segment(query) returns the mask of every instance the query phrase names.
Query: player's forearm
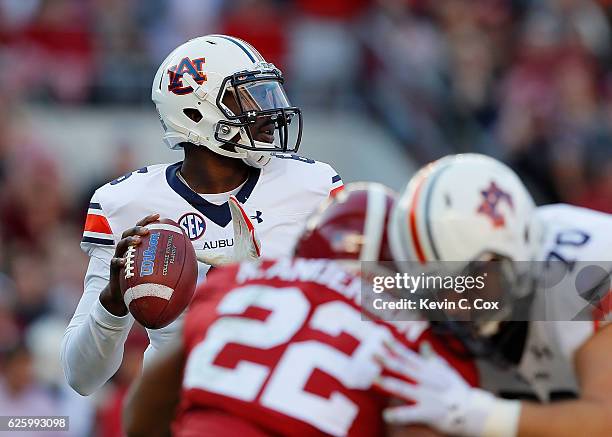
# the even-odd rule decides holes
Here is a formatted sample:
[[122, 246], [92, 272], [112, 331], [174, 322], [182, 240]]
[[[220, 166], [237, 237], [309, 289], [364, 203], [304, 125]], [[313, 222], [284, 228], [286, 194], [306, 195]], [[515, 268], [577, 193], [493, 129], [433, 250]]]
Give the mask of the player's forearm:
[[94, 305], [90, 314], [77, 324], [72, 323], [67, 329], [62, 340], [61, 355], [61, 360], [66, 378], [70, 386], [81, 395], [89, 395], [106, 382], [117, 370], [121, 364], [123, 353], [123, 347], [133, 321], [128, 316], [111, 318], [109, 314], [98, 301]]
[[612, 403], [596, 400], [582, 400], [566, 401], [545, 405], [523, 402], [519, 424], [519, 437], [565, 437], [572, 437], [578, 435], [587, 435], [592, 437], [612, 435]]

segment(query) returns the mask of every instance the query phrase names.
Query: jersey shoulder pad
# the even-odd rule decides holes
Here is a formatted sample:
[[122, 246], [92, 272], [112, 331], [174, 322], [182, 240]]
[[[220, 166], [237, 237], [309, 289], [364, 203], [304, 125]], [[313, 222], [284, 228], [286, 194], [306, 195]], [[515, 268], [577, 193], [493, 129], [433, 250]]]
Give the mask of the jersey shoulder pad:
[[539, 207], [536, 211], [536, 217], [544, 228], [546, 237], [544, 243], [546, 251], [562, 248], [566, 252], [571, 252], [574, 261], [612, 261], [612, 254], [609, 249], [612, 245], [612, 215], [585, 208], [562, 204], [556, 204]]
[[300, 187], [303, 190], [319, 194], [323, 197], [327, 197], [335, 194], [343, 188], [343, 183], [341, 178], [337, 171], [329, 164], [299, 155], [295, 154], [281, 153], [272, 153], [273, 158], [265, 168], [266, 171], [280, 174], [296, 187]]
[[134, 223], [145, 215], [140, 213], [139, 205], [147, 199], [146, 191], [156, 190], [156, 183], [161, 183], [160, 175], [164, 176], [164, 171], [167, 166], [162, 164], [144, 167], [124, 175], [98, 188], [92, 197], [88, 209], [81, 243], [81, 247], [89, 256], [95, 247], [111, 247], [115, 245], [124, 229], [119, 229], [120, 225], [116, 223], [119, 216], [134, 212]]
[[100, 187], [96, 192], [98, 196], [104, 199], [107, 208], [111, 208], [116, 203], [130, 203], [136, 199], [146, 190], [150, 190], [155, 188], [151, 183], [161, 182], [165, 183], [165, 170], [168, 164], [159, 164], [141, 168], [125, 174], [115, 179]]
[[[545, 222], [554, 221], [552, 222], [563, 223], [577, 224], [588, 227], [600, 225], [603, 223], [612, 223], [612, 215], [591, 209], [565, 204], [550, 204], [536, 208], [536, 216]], [[581, 220], [578, 224], [575, 220]]]

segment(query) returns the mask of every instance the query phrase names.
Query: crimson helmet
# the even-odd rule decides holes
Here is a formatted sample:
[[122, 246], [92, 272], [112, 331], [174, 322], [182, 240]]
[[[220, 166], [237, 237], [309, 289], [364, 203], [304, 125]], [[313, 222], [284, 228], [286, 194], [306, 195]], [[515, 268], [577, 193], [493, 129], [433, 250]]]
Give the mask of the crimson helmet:
[[319, 210], [308, 220], [306, 227], [295, 248], [295, 256], [306, 258], [318, 258], [359, 261], [393, 261], [387, 229], [391, 210], [395, 201], [396, 193], [382, 184], [376, 183], [353, 183], [345, 186], [344, 190], [321, 206]]

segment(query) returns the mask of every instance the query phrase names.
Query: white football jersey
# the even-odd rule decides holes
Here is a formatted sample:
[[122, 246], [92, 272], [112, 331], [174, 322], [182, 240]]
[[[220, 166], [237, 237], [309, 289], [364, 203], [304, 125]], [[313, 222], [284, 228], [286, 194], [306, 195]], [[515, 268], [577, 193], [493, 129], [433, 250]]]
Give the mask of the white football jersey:
[[[85, 280], [85, 290], [62, 341], [61, 358], [66, 376], [71, 386], [81, 394], [91, 393], [115, 373], [122, 360], [123, 344], [134, 321], [130, 314], [120, 318], [111, 314], [99, 303], [99, 294], [109, 281], [109, 264], [123, 232], [148, 215], [158, 213], [162, 217], [176, 221], [190, 238], [196, 250], [216, 254], [230, 254], [233, 249], [233, 227], [227, 200], [232, 193], [241, 202], [254, 225], [261, 243], [262, 257], [272, 258], [290, 255], [294, 244], [303, 228], [308, 217], [323, 201], [343, 187], [341, 179], [329, 165], [296, 155], [274, 154], [272, 160], [262, 169], [250, 168], [249, 178], [238, 189], [224, 195], [201, 195], [191, 191], [178, 172], [182, 163], [149, 166], [123, 176], [99, 188], [92, 196], [81, 244], [82, 249], [91, 257]], [[150, 344], [145, 354], [145, 363], [150, 360], [155, 351], [174, 341], [182, 324], [183, 315], [167, 327], [156, 330], [148, 330]], [[199, 276], [202, 281], [210, 267], [199, 262]]]
[[594, 307], [569, 284], [574, 284], [583, 264], [590, 261], [596, 266], [605, 268], [609, 274], [612, 270], [612, 216], [587, 209], [561, 204], [539, 207], [536, 213], [544, 232], [542, 248], [539, 259], [544, 264], [549, 261], [551, 268], [566, 267], [568, 277], [558, 286], [550, 288], [547, 293], [537, 293], [534, 302], [534, 321], [529, 322], [526, 342], [517, 371], [502, 371], [483, 366], [483, 387], [503, 395], [524, 397], [532, 395], [544, 401], [579, 394], [574, 367], [574, 356], [577, 350], [602, 326], [602, 322], [592, 321], [592, 316], [584, 311], [593, 311]]
[[[181, 166], [181, 162], [172, 165], [165, 164], [148, 166], [121, 177], [99, 188], [92, 197], [81, 246], [89, 255], [98, 246], [114, 246], [121, 238], [121, 234], [149, 214], [157, 213], [178, 223], [189, 237], [197, 251], [230, 254], [233, 246], [233, 230], [228, 202], [220, 204], [212, 203], [190, 189], [177, 174]], [[295, 155], [276, 155], [264, 169], [252, 168], [248, 178], [235, 195], [251, 218], [262, 244], [262, 257], [273, 258], [288, 255], [291, 247], [301, 231], [306, 219], [325, 198], [343, 186], [340, 177], [329, 165]], [[205, 272], [209, 266], [200, 265]]]

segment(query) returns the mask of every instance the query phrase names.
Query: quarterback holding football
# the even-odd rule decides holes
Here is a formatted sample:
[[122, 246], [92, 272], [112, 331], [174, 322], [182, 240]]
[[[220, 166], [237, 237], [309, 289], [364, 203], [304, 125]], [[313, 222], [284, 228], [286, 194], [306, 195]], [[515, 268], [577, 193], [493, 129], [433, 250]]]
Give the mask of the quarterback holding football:
[[[342, 180], [329, 165], [296, 155], [302, 137], [302, 115], [300, 109], [291, 105], [284, 91], [282, 73], [273, 65], [266, 62], [259, 52], [244, 41], [227, 35], [209, 35], [190, 40], [173, 50], [159, 67], [152, 84], [152, 96], [164, 131], [163, 140], [170, 148], [184, 150], [184, 160], [176, 163], [147, 166], [129, 173], [97, 189], [90, 202], [81, 247], [90, 256], [83, 295], [62, 340], [61, 360], [68, 383], [80, 394], [87, 395], [101, 387], [117, 370], [122, 360], [123, 346], [134, 320], [126, 306], [119, 285], [119, 275], [126, 262], [124, 255], [129, 246], [136, 246], [148, 232], [148, 225], [160, 219], [168, 219], [177, 223], [191, 241], [199, 261], [199, 278], [203, 279], [211, 266], [245, 259], [286, 256], [307, 218], [322, 201], [342, 188]], [[148, 330], [150, 344], [145, 354], [145, 364], [156, 351], [175, 340], [183, 318], [161, 329]], [[228, 202], [231, 195], [237, 199], [239, 208], [230, 209]], [[236, 228], [237, 223], [249, 231], [243, 232]]]

